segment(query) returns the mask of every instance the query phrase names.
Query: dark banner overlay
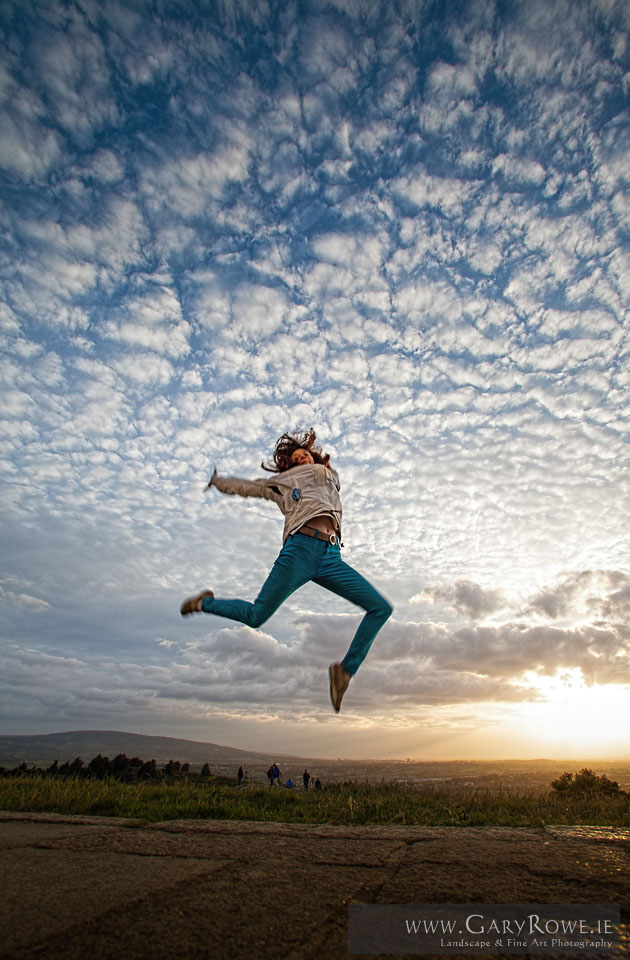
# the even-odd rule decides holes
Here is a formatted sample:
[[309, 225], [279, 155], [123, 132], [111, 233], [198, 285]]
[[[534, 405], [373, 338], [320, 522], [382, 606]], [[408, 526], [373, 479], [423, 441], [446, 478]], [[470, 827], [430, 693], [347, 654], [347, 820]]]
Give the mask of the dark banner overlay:
[[620, 905], [582, 904], [519, 904], [515, 905], [469, 904], [350, 904], [348, 910], [348, 954], [380, 955], [395, 954], [438, 955], [487, 954], [586, 957], [619, 957], [620, 941]]

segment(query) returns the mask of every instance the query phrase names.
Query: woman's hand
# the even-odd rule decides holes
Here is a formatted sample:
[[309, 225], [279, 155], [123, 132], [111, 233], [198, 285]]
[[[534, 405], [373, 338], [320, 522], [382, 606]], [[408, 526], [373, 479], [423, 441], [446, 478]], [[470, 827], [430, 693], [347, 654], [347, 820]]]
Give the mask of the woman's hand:
[[208, 483], [205, 489], [209, 489], [213, 484], [215, 478], [218, 477], [218, 473], [216, 468], [215, 466], [211, 480]]

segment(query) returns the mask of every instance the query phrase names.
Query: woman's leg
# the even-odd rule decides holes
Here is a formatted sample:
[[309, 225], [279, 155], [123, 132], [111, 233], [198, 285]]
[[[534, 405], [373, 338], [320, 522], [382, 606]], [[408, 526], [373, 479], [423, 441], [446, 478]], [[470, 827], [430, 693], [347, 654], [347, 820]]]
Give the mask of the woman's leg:
[[316, 569], [319, 557], [313, 554], [311, 538], [295, 537], [287, 541], [276, 560], [254, 603], [238, 599], [230, 599], [207, 597], [202, 600], [201, 609], [205, 612], [241, 622], [255, 628], [263, 624], [294, 591], [310, 580]]
[[367, 655], [376, 635], [393, 612], [392, 606], [370, 583], [355, 570], [341, 559], [339, 548], [330, 546], [318, 572], [318, 576], [313, 578], [314, 582], [357, 605], [366, 611], [342, 663], [347, 674], [354, 675]]

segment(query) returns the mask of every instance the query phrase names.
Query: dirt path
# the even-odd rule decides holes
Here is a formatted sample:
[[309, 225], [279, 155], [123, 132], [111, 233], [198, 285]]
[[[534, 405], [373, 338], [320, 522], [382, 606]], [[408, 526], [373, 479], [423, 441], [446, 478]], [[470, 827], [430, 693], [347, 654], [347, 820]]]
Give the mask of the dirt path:
[[191, 958], [266, 960], [335, 960], [347, 957], [347, 907], [349, 903], [597, 903], [620, 904], [624, 922], [621, 950], [608, 956], [627, 957], [630, 908], [630, 833], [602, 828], [508, 828], [346, 827], [210, 821], [172, 821], [139, 828], [119, 819], [0, 813], [0, 855], [4, 880], [0, 908], [0, 959], [42, 958], [49, 960], [187, 960]]

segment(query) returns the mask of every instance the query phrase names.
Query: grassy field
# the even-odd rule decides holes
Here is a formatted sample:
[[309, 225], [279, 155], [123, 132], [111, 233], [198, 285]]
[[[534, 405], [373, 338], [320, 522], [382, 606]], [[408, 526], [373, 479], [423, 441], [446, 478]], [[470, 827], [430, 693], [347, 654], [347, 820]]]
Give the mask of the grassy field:
[[121, 783], [113, 780], [99, 781], [84, 779], [0, 778], [0, 809], [7, 811], [48, 812], [130, 818], [142, 822], [183, 819], [239, 820], [322, 824], [400, 824], [474, 826], [478, 825], [536, 827], [548, 824], [586, 824], [630, 828], [630, 799], [627, 795], [605, 796], [596, 794], [580, 796], [497, 794], [479, 790], [459, 791], [422, 790], [386, 783], [332, 785], [322, 792], [288, 790], [283, 788], [249, 787], [240, 790], [223, 784], [183, 782], [153, 784], [149, 782]]

